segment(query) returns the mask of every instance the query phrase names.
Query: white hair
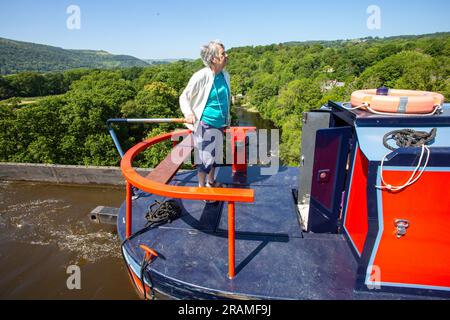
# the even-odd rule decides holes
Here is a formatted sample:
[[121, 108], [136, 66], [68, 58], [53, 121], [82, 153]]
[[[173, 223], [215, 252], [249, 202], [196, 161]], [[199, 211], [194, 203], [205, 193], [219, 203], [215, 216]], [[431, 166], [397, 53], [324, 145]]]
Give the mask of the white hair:
[[213, 58], [218, 56], [218, 51], [217, 46], [221, 46], [225, 50], [225, 46], [218, 40], [213, 40], [215, 41], [211, 41], [207, 44], [202, 46], [200, 54], [201, 58], [203, 62], [206, 67], [210, 67], [212, 64], [212, 60]]

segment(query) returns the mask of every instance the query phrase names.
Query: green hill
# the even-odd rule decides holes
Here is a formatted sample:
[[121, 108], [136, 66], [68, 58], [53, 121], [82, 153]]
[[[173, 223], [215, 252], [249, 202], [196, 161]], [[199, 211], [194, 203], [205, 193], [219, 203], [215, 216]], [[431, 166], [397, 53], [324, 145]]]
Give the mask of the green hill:
[[179, 61], [185, 61], [189, 62], [194, 61], [194, 59], [182, 58], [178, 59], [142, 59], [150, 65], [163, 65], [173, 63]]
[[105, 51], [83, 50], [69, 50], [51, 46], [12, 40], [0, 38], [0, 75], [11, 74], [27, 71], [45, 72], [54, 71], [62, 71], [77, 68], [105, 68], [124, 67], [147, 66], [147, 63], [134, 57], [126, 55], [113, 55]]
[[402, 35], [379, 38], [381, 37], [367, 37], [355, 39], [328, 40], [324, 40], [298, 41], [293, 41], [281, 43], [282, 45], [293, 46], [309, 46], [318, 45], [322, 46], [326, 48], [336, 47], [345, 45], [349, 43], [353, 44], [360, 43], [367, 43], [371, 44], [391, 42], [396, 40], [403, 41], [414, 41], [427, 40], [439, 38], [447, 38], [450, 36], [450, 32], [438, 32], [433, 34], [411, 35]]

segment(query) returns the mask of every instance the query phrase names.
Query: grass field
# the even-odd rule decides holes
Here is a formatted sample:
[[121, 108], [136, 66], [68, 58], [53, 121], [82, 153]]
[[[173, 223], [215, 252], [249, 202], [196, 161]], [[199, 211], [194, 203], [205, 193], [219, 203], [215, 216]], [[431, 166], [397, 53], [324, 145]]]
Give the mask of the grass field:
[[59, 95], [44, 96], [34, 97], [15, 97], [4, 100], [1, 100], [0, 103], [2, 102], [6, 102], [7, 104], [10, 100], [10, 104], [15, 104], [17, 100], [18, 102], [18, 106], [24, 106], [33, 104], [45, 98], [49, 97], [62, 96], [63, 94]]

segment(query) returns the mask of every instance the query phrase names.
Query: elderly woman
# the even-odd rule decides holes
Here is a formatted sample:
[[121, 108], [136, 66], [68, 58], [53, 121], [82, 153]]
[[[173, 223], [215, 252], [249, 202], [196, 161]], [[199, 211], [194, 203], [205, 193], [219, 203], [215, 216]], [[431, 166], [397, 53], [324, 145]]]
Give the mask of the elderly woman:
[[199, 157], [201, 162], [198, 166], [198, 179], [200, 187], [215, 187], [220, 185], [215, 180], [215, 166], [216, 146], [222, 146], [222, 141], [219, 143], [218, 139], [223, 139], [223, 131], [230, 123], [230, 102], [231, 98], [230, 85], [230, 76], [224, 69], [227, 62], [227, 55], [223, 44], [216, 41], [212, 41], [201, 48], [201, 58], [205, 67], [194, 74], [179, 99], [181, 109], [186, 119], [188, 128], [193, 130], [195, 145], [199, 152]]

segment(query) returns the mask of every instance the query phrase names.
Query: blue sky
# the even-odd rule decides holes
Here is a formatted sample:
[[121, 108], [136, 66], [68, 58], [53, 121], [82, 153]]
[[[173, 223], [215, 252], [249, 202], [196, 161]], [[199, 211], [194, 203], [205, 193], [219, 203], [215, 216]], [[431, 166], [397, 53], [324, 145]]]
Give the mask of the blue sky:
[[[294, 0], [209, 0], [126, 0], [16, 0], [12, 1], [0, 0], [0, 37], [45, 44], [71, 49], [84, 49], [105, 50], [114, 54], [127, 54], [142, 58], [197, 58], [200, 46], [209, 40], [220, 39], [228, 48], [249, 45], [262, 45], [291, 41], [350, 39], [368, 36], [387, 36], [411, 34], [420, 34], [450, 31], [450, 0], [429, 0], [425, 1], [411, 0], [312, 0], [308, 1]], [[81, 28], [72, 30], [67, 28], [66, 23], [70, 16], [66, 11], [70, 5], [77, 5], [81, 12]], [[381, 28], [372, 30], [367, 27], [368, 14], [367, 9], [371, 4], [380, 7]]]

